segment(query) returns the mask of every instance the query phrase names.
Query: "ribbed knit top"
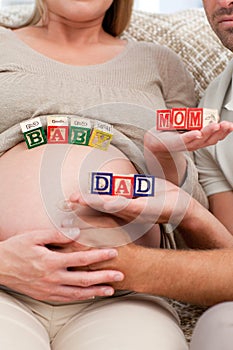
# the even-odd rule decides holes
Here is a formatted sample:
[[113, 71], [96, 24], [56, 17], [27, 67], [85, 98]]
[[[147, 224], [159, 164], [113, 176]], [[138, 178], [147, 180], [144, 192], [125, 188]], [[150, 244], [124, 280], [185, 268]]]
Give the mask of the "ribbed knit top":
[[102, 64], [83, 66], [75, 66], [58, 62], [39, 53], [20, 40], [12, 30], [0, 27], [0, 122], [0, 152], [4, 152], [24, 139], [19, 124], [23, 120], [39, 116], [45, 124], [45, 115], [57, 115], [80, 116], [104, 121], [113, 125], [115, 130], [113, 143], [125, 153], [131, 160], [136, 162], [142, 147], [144, 132], [155, 125], [155, 109], [189, 106], [195, 106], [195, 100], [192, 80], [179, 58], [172, 51], [165, 47], [150, 43], [129, 41], [122, 52], [112, 59]]

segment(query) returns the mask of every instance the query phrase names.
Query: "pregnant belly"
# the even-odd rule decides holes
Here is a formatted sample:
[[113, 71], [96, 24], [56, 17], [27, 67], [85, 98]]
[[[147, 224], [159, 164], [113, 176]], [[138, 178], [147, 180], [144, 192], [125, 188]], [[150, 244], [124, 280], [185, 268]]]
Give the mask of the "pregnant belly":
[[[121, 174], [132, 174], [137, 172], [134, 167], [124, 154], [111, 145], [107, 151], [104, 151], [85, 146], [69, 145], [46, 145], [31, 149], [27, 149], [25, 143], [21, 143], [16, 146], [4, 154], [0, 159], [0, 181], [1, 185], [0, 192], [0, 210], [1, 214], [0, 219], [0, 239], [3, 240], [11, 236], [24, 233], [25, 231], [45, 229], [58, 229], [69, 219], [71, 214], [66, 212], [61, 211], [61, 203], [75, 191], [80, 191], [86, 194], [89, 190], [89, 172], [96, 171], [111, 172]], [[81, 208], [78, 215], [82, 217], [89, 218], [86, 222], [91, 223], [91, 228], [85, 231], [87, 238], [90, 234], [90, 240], [93, 241], [93, 234], [96, 236], [96, 231], [92, 232], [94, 227], [110, 227], [118, 226], [116, 221], [112, 217], [102, 214], [91, 208]], [[158, 243], [158, 235], [153, 235], [152, 241]], [[97, 235], [101, 241], [101, 230]], [[142, 233], [136, 235], [140, 238], [146, 230]], [[85, 239], [81, 243], [89, 245]], [[122, 230], [116, 233], [122, 235]], [[107, 234], [110, 239], [111, 246], [111, 235]], [[151, 240], [150, 233], [147, 239]], [[96, 245], [95, 238], [93, 245]]]

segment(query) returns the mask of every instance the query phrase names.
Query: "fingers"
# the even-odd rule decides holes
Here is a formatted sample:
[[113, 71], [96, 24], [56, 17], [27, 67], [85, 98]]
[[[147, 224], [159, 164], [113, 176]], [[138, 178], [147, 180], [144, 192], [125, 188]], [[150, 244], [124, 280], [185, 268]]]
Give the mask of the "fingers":
[[88, 287], [96, 285], [109, 283], [123, 281], [124, 277], [123, 273], [117, 271], [111, 270], [98, 270], [94, 271], [65, 271], [64, 273], [64, 277], [61, 275], [65, 285], [70, 286], [78, 286], [84, 288], [88, 288]]
[[77, 231], [77, 235], [74, 230], [73, 233], [72, 238], [66, 236], [62, 233], [57, 230], [36, 230], [25, 233], [28, 239], [29, 237], [34, 244], [43, 245], [59, 243], [61, 244], [65, 244], [77, 239], [79, 235], [80, 231]]
[[186, 144], [188, 150], [193, 151], [198, 149], [201, 148], [216, 144], [220, 141], [226, 138], [233, 130], [233, 123], [227, 122], [228, 121], [224, 121], [220, 123], [214, 123], [210, 124], [201, 130], [201, 136], [193, 140], [189, 137], [190, 132], [186, 133], [183, 137]]
[[64, 268], [72, 267], [87, 266], [92, 264], [95, 263], [108, 260], [115, 258], [118, 254], [116, 250], [114, 249], [92, 249], [94, 250], [83, 251], [68, 253], [65, 254], [57, 252], [53, 252], [54, 256], [56, 255], [56, 259], [58, 259], [60, 263], [60, 267], [66, 267]]
[[114, 294], [114, 289], [110, 286], [104, 285], [106, 286], [93, 286], [85, 288], [79, 287], [61, 286], [54, 291], [49, 297], [43, 299], [48, 301], [63, 302], [72, 302], [80, 300], [91, 300], [95, 298], [93, 297], [105, 297], [110, 296]]

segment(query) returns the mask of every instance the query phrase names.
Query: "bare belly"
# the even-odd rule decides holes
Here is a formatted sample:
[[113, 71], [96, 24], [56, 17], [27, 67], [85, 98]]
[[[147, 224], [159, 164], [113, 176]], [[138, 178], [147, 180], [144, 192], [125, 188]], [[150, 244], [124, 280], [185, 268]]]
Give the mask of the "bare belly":
[[[3, 240], [11, 236], [23, 233], [30, 230], [57, 229], [63, 225], [70, 213], [63, 212], [60, 207], [60, 203], [74, 192], [79, 190], [83, 193], [87, 193], [89, 188], [89, 171], [101, 171], [125, 174], [132, 174], [137, 172], [129, 160], [118, 150], [111, 145], [107, 152], [89, 147], [73, 145], [47, 145], [28, 150], [24, 142], [16, 146], [4, 154], [0, 159], [0, 181], [1, 185], [0, 192], [0, 239]], [[78, 212], [78, 216], [91, 218], [91, 225], [93, 229], [95, 225], [101, 228], [101, 222], [106, 226], [118, 226], [112, 217], [100, 213], [93, 209], [81, 208]], [[156, 233], [145, 235], [143, 240], [150, 240], [150, 245], [156, 246], [159, 245], [159, 236], [158, 231]]]

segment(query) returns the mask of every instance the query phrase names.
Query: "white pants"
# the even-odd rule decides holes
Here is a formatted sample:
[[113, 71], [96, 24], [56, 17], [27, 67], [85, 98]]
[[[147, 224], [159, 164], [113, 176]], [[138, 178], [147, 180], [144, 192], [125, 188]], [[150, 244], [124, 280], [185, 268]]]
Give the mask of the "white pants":
[[51, 305], [50, 303], [40, 302], [25, 296], [0, 291], [0, 350], [7, 350], [79, 350], [187, 350], [188, 348], [174, 311], [163, 299], [142, 294], [132, 293], [128, 295], [92, 301], [67, 304]]
[[191, 350], [233, 350], [233, 302], [226, 302], [217, 305], [207, 310], [200, 318], [195, 327], [191, 343]]

